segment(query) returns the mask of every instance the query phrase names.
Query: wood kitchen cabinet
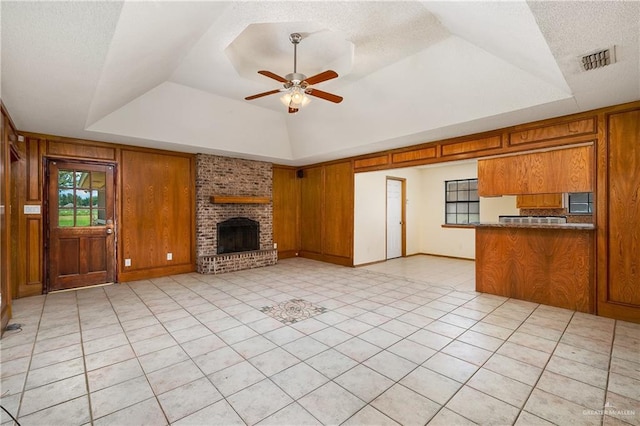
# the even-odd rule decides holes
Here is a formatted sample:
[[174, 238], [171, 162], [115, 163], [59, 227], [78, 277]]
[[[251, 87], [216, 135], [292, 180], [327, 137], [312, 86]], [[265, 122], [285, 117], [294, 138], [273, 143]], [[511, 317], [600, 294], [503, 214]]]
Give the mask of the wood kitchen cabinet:
[[520, 209], [558, 209], [563, 208], [562, 193], [556, 193], [552, 194], [543, 194], [521, 195], [516, 196], [516, 207]]
[[478, 192], [480, 196], [523, 195], [521, 194], [551, 194], [567, 192], [593, 192], [593, 169], [594, 155], [593, 144], [585, 146], [488, 159], [482, 159], [478, 161]]

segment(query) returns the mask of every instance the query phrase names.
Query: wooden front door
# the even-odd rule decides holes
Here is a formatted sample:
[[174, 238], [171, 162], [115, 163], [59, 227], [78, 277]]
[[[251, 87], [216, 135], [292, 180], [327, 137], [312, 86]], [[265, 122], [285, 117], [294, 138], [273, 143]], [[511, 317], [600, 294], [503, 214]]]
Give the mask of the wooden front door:
[[57, 161], [49, 161], [48, 169], [48, 290], [53, 291], [113, 282], [115, 278], [114, 176], [114, 166]]

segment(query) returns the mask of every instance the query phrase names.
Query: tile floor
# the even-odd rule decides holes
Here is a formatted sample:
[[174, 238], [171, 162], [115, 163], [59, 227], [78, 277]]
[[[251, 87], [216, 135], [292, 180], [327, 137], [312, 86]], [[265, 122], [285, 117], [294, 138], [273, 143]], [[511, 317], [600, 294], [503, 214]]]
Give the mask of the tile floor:
[[[7, 331], [1, 341], [1, 404], [24, 425], [236, 425], [253, 424], [294, 425], [338, 424], [351, 425], [442, 425], [469, 424], [520, 425], [573, 424], [640, 425], [640, 325], [473, 292], [473, 262], [417, 256], [359, 268], [347, 268], [301, 259], [282, 260], [276, 266], [216, 276], [189, 274], [15, 300], [13, 323], [22, 324], [22, 332]], [[292, 299], [302, 299], [328, 311], [287, 326], [259, 310]], [[13, 423], [2, 411], [1, 425]]]

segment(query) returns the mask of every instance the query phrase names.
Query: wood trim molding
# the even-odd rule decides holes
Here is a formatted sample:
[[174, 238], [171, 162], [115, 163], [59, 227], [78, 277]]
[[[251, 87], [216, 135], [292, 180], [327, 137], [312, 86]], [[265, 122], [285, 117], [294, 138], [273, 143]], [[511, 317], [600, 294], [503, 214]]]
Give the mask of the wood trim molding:
[[216, 204], [268, 204], [272, 201], [270, 197], [243, 196], [231, 196], [215, 195], [210, 197], [211, 203]]

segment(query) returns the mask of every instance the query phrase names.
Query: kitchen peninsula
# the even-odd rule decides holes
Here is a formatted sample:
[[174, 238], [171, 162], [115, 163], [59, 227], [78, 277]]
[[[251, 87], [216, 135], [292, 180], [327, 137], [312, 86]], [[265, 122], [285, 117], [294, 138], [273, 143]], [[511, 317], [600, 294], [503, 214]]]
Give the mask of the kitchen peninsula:
[[[482, 292], [589, 313], [596, 313], [596, 295], [594, 265], [595, 227], [593, 223], [496, 223], [476, 225], [476, 290]], [[478, 161], [479, 196], [526, 195], [541, 197], [545, 194], [593, 191], [593, 144], [577, 147], [483, 160]]]
[[593, 268], [594, 224], [505, 224], [497, 223], [476, 225], [476, 291], [520, 299], [583, 312], [593, 313], [595, 309], [595, 293]]

